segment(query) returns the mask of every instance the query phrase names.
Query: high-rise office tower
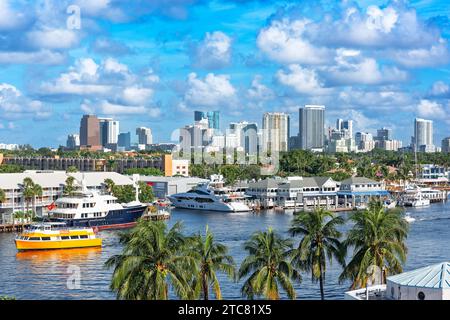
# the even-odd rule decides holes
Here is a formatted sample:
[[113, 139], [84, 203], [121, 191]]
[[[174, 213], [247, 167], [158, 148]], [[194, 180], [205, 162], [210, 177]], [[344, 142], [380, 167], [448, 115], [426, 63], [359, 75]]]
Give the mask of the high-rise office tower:
[[136, 134], [138, 137], [138, 144], [142, 144], [146, 145], [151, 144], [153, 143], [152, 138], [152, 133], [150, 128], [142, 127], [140, 127], [136, 129]]
[[230, 129], [231, 133], [235, 135], [239, 146], [243, 148], [246, 154], [256, 154], [258, 149], [257, 123], [251, 123], [244, 121], [241, 122], [234, 122], [230, 123]]
[[126, 150], [130, 150], [131, 146], [131, 133], [129, 132], [125, 132], [127, 133], [120, 133], [118, 136], [118, 143], [117, 141], [118, 146], [123, 148]]
[[80, 145], [80, 138], [78, 134], [69, 134], [67, 138], [66, 145], [67, 148], [72, 150], [77, 149]]
[[323, 150], [324, 146], [325, 117], [325, 106], [317, 105], [305, 105], [305, 107], [299, 109], [299, 138], [300, 148], [306, 150], [316, 149], [317, 150]]
[[203, 119], [207, 119], [208, 121], [208, 126], [210, 129], [214, 129], [219, 130], [220, 126], [220, 112], [218, 111], [209, 111], [205, 112], [201, 111], [194, 111], [194, 118], [195, 122], [201, 121]]
[[450, 137], [447, 137], [443, 139], [441, 143], [441, 152], [448, 153], [450, 153]]
[[427, 152], [434, 148], [433, 141], [433, 121], [424, 119], [416, 118], [414, 125], [414, 135], [413, 142], [415, 147], [417, 151], [423, 151]]
[[84, 148], [95, 149], [101, 149], [100, 133], [99, 120], [96, 115], [83, 115], [80, 124], [80, 147]]
[[290, 128], [290, 122], [289, 115], [285, 113], [274, 112], [272, 113], [269, 112], [264, 114], [263, 118], [262, 127], [263, 150], [270, 151], [288, 151], [289, 144]]
[[377, 130], [377, 140], [392, 140], [392, 130], [387, 128], [383, 128], [385, 127], [382, 128]]
[[117, 144], [118, 140], [119, 126], [119, 121], [116, 121], [111, 118], [99, 118], [100, 142], [101, 141], [102, 146], [107, 146], [113, 144]]

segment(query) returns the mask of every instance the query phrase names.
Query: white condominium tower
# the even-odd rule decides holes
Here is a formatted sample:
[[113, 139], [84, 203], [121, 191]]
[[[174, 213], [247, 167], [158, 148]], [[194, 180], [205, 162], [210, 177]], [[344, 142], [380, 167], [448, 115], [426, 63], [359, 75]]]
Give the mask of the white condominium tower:
[[299, 140], [300, 148], [306, 150], [323, 150], [324, 146], [324, 139], [325, 117], [325, 106], [321, 105], [305, 105], [304, 108], [299, 108]]
[[290, 122], [289, 115], [285, 113], [274, 112], [272, 113], [268, 112], [263, 115], [262, 129], [263, 129], [262, 135], [263, 141], [263, 150], [272, 152], [275, 151], [288, 151], [288, 144], [290, 132]]
[[419, 118], [415, 118], [414, 135], [413, 142], [417, 151], [424, 151], [426, 152], [434, 150], [433, 137], [433, 121]]

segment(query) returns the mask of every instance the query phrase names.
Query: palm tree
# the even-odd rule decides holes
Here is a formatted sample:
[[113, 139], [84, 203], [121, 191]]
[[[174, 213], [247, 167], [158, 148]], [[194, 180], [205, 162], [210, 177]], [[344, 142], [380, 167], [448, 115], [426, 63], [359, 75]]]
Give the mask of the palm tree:
[[75, 190], [74, 184], [75, 180], [76, 179], [72, 176], [68, 176], [66, 180], [65, 181], [64, 191], [64, 195], [72, 195]]
[[242, 294], [253, 300], [255, 295], [274, 300], [280, 298], [279, 291], [279, 286], [281, 286], [287, 294], [290, 299], [296, 299], [296, 294], [293, 285], [292, 280], [301, 282], [301, 275], [291, 263], [290, 257], [292, 252], [292, 241], [289, 239], [284, 239], [279, 236], [270, 228], [265, 232], [255, 232], [245, 244], [245, 249], [250, 254], [242, 261], [239, 271], [239, 279], [249, 275], [242, 288]]
[[327, 260], [331, 263], [333, 258], [343, 265], [345, 263], [343, 254], [342, 245], [340, 241], [341, 233], [337, 228], [344, 223], [344, 218], [336, 216], [332, 213], [321, 208], [311, 212], [301, 212], [297, 215], [293, 219], [289, 230], [293, 236], [299, 235], [304, 236], [297, 247], [294, 251], [293, 262], [301, 269], [311, 273], [312, 281], [319, 281], [320, 287], [321, 299], [324, 300], [324, 284]]
[[104, 180], [104, 185], [106, 186], [108, 193], [112, 193], [113, 189], [114, 189], [115, 185], [114, 181], [111, 179], [109, 178]]
[[[25, 177], [22, 184], [23, 186], [23, 197], [26, 203], [26, 213], [29, 213], [30, 209], [30, 203], [33, 201], [34, 197], [34, 183], [32, 179], [28, 177]], [[22, 219], [22, 229], [24, 226], [24, 219]]]
[[204, 237], [199, 234], [191, 238], [192, 244], [190, 251], [190, 255], [195, 259], [197, 270], [193, 283], [194, 291], [198, 294], [202, 291], [204, 300], [209, 300], [209, 287], [213, 288], [216, 299], [222, 299], [220, 284], [215, 271], [220, 271], [226, 273], [230, 278], [234, 278], [235, 274], [235, 268], [233, 258], [227, 254], [228, 250], [227, 247], [221, 244], [214, 242], [214, 236], [209, 230], [208, 226], [206, 226], [206, 233]]
[[344, 243], [346, 249], [352, 246], [353, 252], [351, 260], [345, 267], [339, 279], [342, 281], [348, 279], [352, 281], [352, 288], [361, 287], [365, 287], [370, 276], [368, 273], [369, 268], [378, 267], [382, 272], [382, 280], [383, 284], [388, 274], [394, 274], [402, 272], [402, 264], [406, 261], [407, 248], [405, 242], [408, 232], [408, 223], [403, 219], [401, 211], [397, 209], [385, 210], [381, 201], [372, 200], [369, 204], [369, 208], [363, 211], [355, 212], [350, 215], [350, 220], [355, 224], [348, 233], [347, 237]]
[[1, 204], [6, 201], [6, 195], [3, 189], [0, 188], [0, 204]]
[[185, 254], [186, 239], [181, 233], [182, 224], [178, 222], [168, 231], [165, 222], [140, 220], [137, 225], [131, 232], [122, 234], [120, 240], [124, 247], [121, 254], [113, 256], [106, 261], [105, 266], [114, 270], [110, 287], [117, 295], [117, 299], [140, 300], [144, 299], [161, 300], [169, 299], [169, 284], [179, 298], [187, 298], [192, 297], [192, 290], [189, 286], [188, 280], [189, 276], [189, 270], [193, 270], [194, 266], [193, 259]]
[[32, 216], [30, 217], [34, 218], [36, 215], [36, 197], [42, 197], [43, 193], [43, 190], [41, 185], [37, 184], [33, 184], [32, 190], [33, 192], [33, 197], [32, 201], [33, 207]]

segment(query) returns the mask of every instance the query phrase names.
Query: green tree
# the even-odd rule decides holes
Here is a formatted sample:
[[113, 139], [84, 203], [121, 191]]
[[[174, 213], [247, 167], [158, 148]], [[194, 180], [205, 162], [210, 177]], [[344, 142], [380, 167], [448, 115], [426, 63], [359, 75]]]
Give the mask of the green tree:
[[108, 193], [112, 193], [114, 189], [115, 185], [114, 181], [112, 179], [108, 178], [104, 180], [104, 184], [106, 187]]
[[143, 203], [149, 203], [153, 202], [155, 197], [154, 196], [153, 192], [153, 188], [149, 185], [142, 181], [140, 181], [139, 184], [139, 201]]
[[34, 219], [36, 216], [36, 197], [42, 197], [43, 193], [43, 190], [41, 185], [37, 184], [33, 184], [32, 189], [33, 196], [32, 201], [33, 210], [32, 211], [32, 218]]
[[30, 204], [33, 200], [34, 198], [34, 183], [32, 179], [28, 177], [25, 177], [22, 183], [22, 191], [23, 197], [26, 203], [26, 211], [29, 212], [30, 210]]
[[131, 168], [124, 170], [124, 173], [128, 175], [137, 174], [147, 176], [163, 176], [164, 174], [162, 171], [156, 168]]
[[18, 165], [10, 164], [4, 164], [0, 165], [0, 173], [20, 173], [24, 171], [22, 167]]
[[68, 173], [74, 173], [78, 172], [78, 171], [77, 167], [73, 166], [69, 166], [66, 171]]
[[239, 271], [239, 280], [249, 275], [242, 288], [242, 294], [252, 300], [255, 296], [261, 296], [267, 299], [275, 300], [280, 298], [279, 289], [279, 285], [285, 291], [290, 299], [295, 299], [296, 295], [292, 281], [296, 281], [301, 282], [301, 276], [297, 269], [291, 264], [292, 242], [290, 239], [284, 239], [279, 236], [270, 228], [265, 232], [255, 232], [245, 244], [245, 249], [250, 254], [242, 261]]
[[129, 233], [121, 234], [120, 241], [123, 245], [123, 250], [121, 254], [113, 256], [106, 261], [105, 267], [114, 268], [110, 287], [116, 294], [118, 299], [137, 300], [165, 300], [169, 298], [169, 286], [173, 289], [175, 294], [181, 299], [192, 297], [193, 294], [188, 282], [189, 276], [194, 267], [193, 261], [185, 252], [186, 238], [181, 234], [182, 225], [178, 221], [171, 229], [167, 230], [167, 225], [161, 221], [152, 221], [140, 220], [135, 228]]
[[346, 239], [343, 243], [346, 248], [353, 248], [353, 253], [350, 262], [345, 266], [340, 278], [340, 282], [348, 279], [352, 281], [352, 288], [365, 287], [370, 276], [368, 273], [369, 267], [377, 266], [383, 273], [382, 281], [385, 282], [387, 275], [400, 273], [403, 270], [402, 265], [406, 259], [407, 249], [405, 241], [408, 233], [409, 227], [407, 222], [403, 219], [401, 210], [395, 209], [385, 210], [381, 201], [372, 200], [367, 210], [350, 213], [350, 220], [354, 225], [347, 235]]
[[63, 195], [69, 195], [69, 196], [73, 194], [75, 190], [74, 181], [75, 183], [75, 178], [72, 176], [68, 176], [65, 181], [64, 189], [63, 193], [65, 194]]
[[311, 273], [312, 280], [319, 283], [320, 287], [321, 299], [324, 300], [324, 284], [327, 259], [331, 265], [333, 258], [343, 265], [345, 263], [343, 254], [342, 245], [340, 241], [341, 233], [337, 228], [344, 223], [344, 219], [330, 212], [320, 208], [312, 212], [301, 212], [293, 217], [291, 224], [290, 232], [294, 236], [300, 235], [302, 238], [298, 246], [294, 251], [293, 256], [293, 263], [300, 269]]
[[202, 293], [204, 301], [209, 299], [209, 290], [212, 286], [216, 299], [222, 299], [220, 284], [215, 272], [219, 271], [228, 275], [229, 277], [234, 279], [235, 275], [235, 268], [233, 258], [228, 253], [227, 247], [222, 244], [214, 242], [214, 235], [210, 232], [208, 226], [206, 226], [206, 233], [204, 237], [199, 234], [191, 238], [190, 256], [192, 256], [195, 261], [196, 269], [196, 275], [193, 282], [193, 288], [199, 296], [201, 291]]

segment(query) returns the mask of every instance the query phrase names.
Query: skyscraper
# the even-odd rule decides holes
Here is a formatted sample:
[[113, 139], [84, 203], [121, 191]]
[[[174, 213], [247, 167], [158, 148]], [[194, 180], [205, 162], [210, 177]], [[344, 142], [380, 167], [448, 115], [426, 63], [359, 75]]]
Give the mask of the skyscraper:
[[67, 138], [66, 145], [67, 148], [73, 150], [79, 147], [80, 145], [80, 138], [78, 134], [69, 134]]
[[136, 134], [138, 137], [138, 144], [143, 144], [145, 145], [152, 144], [152, 133], [150, 128], [142, 127], [140, 127], [136, 129]]
[[99, 120], [96, 115], [83, 115], [80, 124], [80, 147], [90, 149], [97, 150], [101, 149], [100, 133]]
[[323, 150], [324, 146], [325, 110], [325, 106], [317, 105], [305, 105], [305, 108], [299, 108], [299, 138], [300, 148], [306, 150], [316, 149], [317, 150]]
[[116, 121], [111, 118], [99, 118], [100, 142], [101, 141], [102, 146], [107, 146], [113, 144], [117, 144], [118, 135], [119, 131], [119, 121]]
[[125, 132], [127, 133], [120, 133], [118, 136], [118, 147], [124, 148], [126, 150], [130, 150], [131, 146], [131, 133], [129, 132]]
[[384, 127], [382, 128], [377, 130], [377, 140], [391, 140], [392, 138], [392, 130]]
[[202, 120], [203, 119], [207, 119], [208, 121], [208, 126], [210, 129], [214, 129], [219, 130], [220, 126], [220, 112], [218, 111], [210, 111], [206, 112], [200, 111], [194, 111], [194, 121], [197, 122]]
[[269, 112], [264, 114], [263, 119], [262, 129], [263, 129], [262, 135], [263, 141], [263, 150], [268, 151], [288, 151], [289, 144], [290, 128], [290, 119], [288, 114], [275, 112], [270, 114]]
[[417, 151], [434, 152], [433, 135], [433, 121], [424, 119], [416, 118], [414, 126], [414, 133], [413, 144]]
[[230, 129], [231, 133], [236, 135], [239, 146], [243, 148], [246, 154], [256, 154], [258, 149], [257, 148], [258, 143], [257, 128], [257, 123], [251, 123], [244, 121], [242, 122], [234, 122], [230, 123]]
[[450, 153], [450, 137], [447, 137], [443, 139], [441, 143], [441, 151], [445, 153]]

